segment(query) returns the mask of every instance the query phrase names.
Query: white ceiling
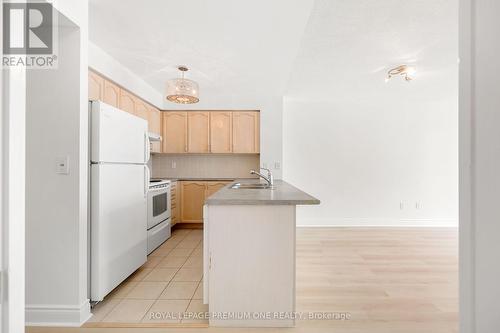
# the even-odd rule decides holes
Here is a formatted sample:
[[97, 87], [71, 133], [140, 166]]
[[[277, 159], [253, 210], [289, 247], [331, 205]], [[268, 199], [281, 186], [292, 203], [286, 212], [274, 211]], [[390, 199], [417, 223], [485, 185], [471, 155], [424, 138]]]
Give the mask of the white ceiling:
[[[340, 101], [345, 100], [373, 103], [374, 98], [385, 97], [396, 100], [396, 96], [413, 99], [437, 100], [457, 95], [458, 55], [458, 0], [316, 0], [296, 59], [286, 94], [296, 99], [324, 99]], [[400, 64], [413, 64], [417, 70], [414, 81], [410, 83], [395, 77], [386, 84], [384, 80], [388, 70]]]
[[[457, 0], [266, 0], [243, 1], [220, 0], [204, 1], [200, 0], [178, 1], [154, 0], [143, 1], [129, 0], [90, 0], [90, 40], [162, 93], [165, 81], [178, 75], [176, 66], [184, 64], [191, 68], [188, 77], [199, 82], [201, 94], [286, 95], [296, 98], [361, 99], [407, 91], [409, 87], [419, 87], [419, 93], [426, 93], [437, 99], [448, 96], [457, 78], [458, 8]], [[402, 63], [414, 63], [418, 71], [414, 82], [392, 81], [386, 84], [383, 79], [388, 69]]]
[[201, 94], [279, 94], [283, 94], [314, 0], [259, 0], [247, 1], [215, 0], [207, 1], [199, 0], [177, 1], [155, 0], [142, 1], [130, 0], [90, 0], [90, 40], [155, 88], [163, 93], [166, 80], [179, 76], [177, 65], [186, 65], [191, 69], [187, 77], [199, 81]]

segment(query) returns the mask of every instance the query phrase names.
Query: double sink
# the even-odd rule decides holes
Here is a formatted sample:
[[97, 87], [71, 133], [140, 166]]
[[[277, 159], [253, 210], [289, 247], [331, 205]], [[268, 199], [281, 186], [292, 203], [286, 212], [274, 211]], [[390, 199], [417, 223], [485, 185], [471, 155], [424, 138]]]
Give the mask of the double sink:
[[236, 183], [230, 186], [231, 189], [270, 189], [274, 188], [270, 185], [265, 183]]

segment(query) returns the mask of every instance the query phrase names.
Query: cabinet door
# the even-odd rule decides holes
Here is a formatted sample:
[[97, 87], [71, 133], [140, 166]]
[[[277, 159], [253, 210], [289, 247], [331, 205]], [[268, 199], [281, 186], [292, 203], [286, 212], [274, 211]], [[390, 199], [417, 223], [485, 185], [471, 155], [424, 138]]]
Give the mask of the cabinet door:
[[210, 152], [215, 153], [232, 153], [232, 112], [210, 112]]
[[[153, 133], [160, 134], [161, 136], [161, 115], [159, 110], [154, 107], [150, 106], [148, 108], [148, 119], [149, 131]], [[153, 152], [160, 153], [161, 151], [161, 142], [152, 142], [151, 145], [151, 151]]]
[[199, 223], [203, 222], [203, 208], [206, 192], [206, 183], [202, 182], [182, 181], [181, 200], [181, 212], [182, 216], [181, 221], [185, 223]]
[[107, 80], [104, 80], [104, 87], [102, 99], [104, 102], [108, 104], [118, 108], [119, 107], [120, 95], [120, 90], [119, 86]]
[[188, 122], [188, 153], [209, 153], [209, 112], [187, 112]]
[[227, 182], [209, 181], [211, 182], [206, 182], [207, 189], [206, 194], [206, 198], [207, 198], [231, 182]]
[[121, 89], [120, 92], [120, 99], [119, 108], [122, 110], [132, 114], [135, 114], [135, 96], [123, 89]]
[[104, 78], [94, 72], [89, 70], [88, 75], [88, 99], [91, 100], [102, 100], [104, 88]]
[[178, 221], [179, 215], [179, 201], [180, 201], [177, 189], [177, 182], [172, 180], [171, 185], [171, 226], [175, 225]]
[[162, 112], [162, 132], [163, 142], [162, 140], [163, 153], [183, 153], [187, 152], [187, 116], [186, 112]]
[[135, 107], [134, 111], [135, 115], [147, 121], [148, 121], [148, 130], [150, 130], [148, 118], [148, 113], [149, 111], [148, 106], [145, 102], [138, 98], [134, 96], [134, 99], [133, 97]]
[[233, 153], [259, 153], [259, 112], [233, 112], [232, 128], [233, 130]]

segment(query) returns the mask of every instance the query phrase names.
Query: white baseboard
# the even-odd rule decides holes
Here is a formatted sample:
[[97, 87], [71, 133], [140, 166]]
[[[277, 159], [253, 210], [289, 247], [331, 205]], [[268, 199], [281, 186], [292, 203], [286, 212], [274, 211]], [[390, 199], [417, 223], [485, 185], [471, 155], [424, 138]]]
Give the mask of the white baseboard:
[[35, 304], [26, 305], [25, 311], [26, 315], [26, 326], [54, 326], [75, 327], [79, 327], [89, 319], [92, 315], [90, 309], [90, 304], [88, 299], [79, 306], [77, 305], [43, 305]]
[[359, 218], [343, 218], [321, 219], [303, 219], [297, 216], [297, 227], [458, 227], [458, 223], [457, 219], [438, 218], [412, 219], [401, 219]]

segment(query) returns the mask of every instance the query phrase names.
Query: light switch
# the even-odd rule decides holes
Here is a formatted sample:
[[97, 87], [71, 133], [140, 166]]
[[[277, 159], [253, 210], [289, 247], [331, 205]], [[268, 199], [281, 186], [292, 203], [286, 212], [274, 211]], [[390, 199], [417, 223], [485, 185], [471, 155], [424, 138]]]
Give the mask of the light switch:
[[263, 162], [265, 163], [262, 163], [262, 168], [266, 168], [267, 169], [268, 168], [267, 163]]
[[281, 166], [280, 162], [278, 161], [276, 161], [274, 165], [274, 169], [279, 170]]
[[57, 158], [56, 163], [56, 172], [57, 174], [61, 174], [68, 175], [69, 173], [69, 156], [65, 156]]
[[173, 161], [171, 163], [171, 168], [174, 169], [176, 168], [176, 163], [177, 162]]

